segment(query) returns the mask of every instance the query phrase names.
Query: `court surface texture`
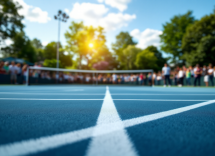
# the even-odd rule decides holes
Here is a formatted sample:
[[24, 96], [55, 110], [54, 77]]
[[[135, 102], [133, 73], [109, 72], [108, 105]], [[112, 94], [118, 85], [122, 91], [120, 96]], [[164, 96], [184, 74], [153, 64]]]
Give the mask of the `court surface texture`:
[[197, 156], [205, 155], [210, 156], [215, 156], [215, 88], [203, 88], [149, 87], [103, 86], [4, 86], [0, 86], [0, 156], [36, 155], [48, 155], [55, 156], [59, 155], [82, 156], [151, 156], [155, 155], [176, 156], [184, 156], [188, 155]]

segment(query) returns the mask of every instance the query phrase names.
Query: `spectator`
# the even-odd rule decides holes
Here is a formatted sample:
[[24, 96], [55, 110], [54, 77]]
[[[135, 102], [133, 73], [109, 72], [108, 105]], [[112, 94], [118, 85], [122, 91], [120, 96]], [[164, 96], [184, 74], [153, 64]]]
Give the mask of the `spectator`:
[[9, 71], [11, 78], [11, 83], [15, 82], [13, 83], [16, 84], [18, 69], [16, 65], [15, 67], [15, 63], [16, 62], [12, 61], [10, 66], [9, 67]]
[[210, 63], [208, 71], [209, 79], [211, 83], [212, 86], [214, 86], [213, 78], [214, 76], [213, 77], [214, 69], [213, 70], [212, 65]]
[[183, 68], [179, 68], [178, 76], [179, 80], [179, 85], [177, 86], [182, 87], [183, 85], [184, 73], [182, 69]]
[[22, 74], [21, 64], [19, 63], [17, 64], [16, 65], [18, 70], [17, 75], [17, 76], [21, 76]]
[[215, 65], [214, 67], [214, 79], [215, 77]]
[[198, 64], [197, 64], [195, 69], [194, 70], [195, 77], [194, 80], [194, 85], [195, 87], [198, 80], [198, 86], [200, 86], [200, 81], [202, 72]]
[[6, 74], [6, 72], [4, 68], [4, 62], [2, 60], [0, 63], [0, 74]]
[[189, 86], [191, 86], [191, 73], [190, 68], [187, 68], [186, 75], [186, 84]]
[[191, 77], [194, 77], [195, 73], [194, 75], [194, 70], [192, 66], [190, 66], [189, 69], [191, 73]]
[[117, 80], [117, 76], [114, 72], [112, 76], [113, 84], [116, 84]]
[[[208, 72], [206, 65], [204, 65], [202, 69], [202, 75], [204, 79], [205, 84], [207, 87], [206, 82], [208, 84], [208, 79], [207, 70]], [[206, 79], [207, 81], [207, 82], [205, 81]]]
[[4, 65], [4, 67], [3, 67], [7, 75], [9, 72], [9, 62], [5, 62]]
[[35, 62], [34, 67], [40, 67], [37, 62]]
[[164, 87], [166, 87], [168, 81], [168, 85], [171, 86], [170, 77], [170, 73], [171, 71], [170, 66], [169, 68], [167, 64], [164, 64], [164, 67], [162, 68], [162, 72], [164, 76], [165, 82]]
[[140, 83], [140, 85], [143, 85], [143, 73], [141, 73], [139, 77]]
[[174, 72], [173, 71], [174, 81], [174, 85], [177, 86], [178, 84], [178, 74], [176, 68]]
[[152, 74], [150, 73], [148, 73], [148, 80], [150, 87], [152, 84]]
[[28, 65], [26, 63], [22, 68], [23, 80], [24, 85], [26, 83], [27, 75], [27, 69]]
[[154, 87], [156, 79], [156, 74], [157, 73], [153, 72], [152, 79], [152, 84]]
[[208, 84], [209, 78], [207, 70], [205, 73], [204, 80], [206, 86], [208, 87]]
[[160, 85], [162, 78], [160, 71], [157, 76], [157, 85]]

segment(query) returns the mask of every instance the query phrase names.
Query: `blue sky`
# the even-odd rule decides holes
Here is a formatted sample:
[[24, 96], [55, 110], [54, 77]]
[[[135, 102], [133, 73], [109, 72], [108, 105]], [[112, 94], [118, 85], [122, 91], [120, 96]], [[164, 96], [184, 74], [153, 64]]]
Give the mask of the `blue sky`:
[[65, 46], [66, 42], [64, 36], [64, 34], [72, 21], [84, 21], [85, 24], [90, 25], [92, 24], [96, 26], [101, 25], [105, 27], [108, 47], [111, 48], [111, 43], [115, 42], [115, 36], [121, 31], [127, 31], [133, 36], [138, 43], [137, 47], [144, 48], [151, 44], [159, 47], [159, 36], [162, 32], [162, 24], [169, 21], [174, 15], [183, 14], [189, 10], [193, 11], [193, 14], [196, 19], [199, 19], [203, 16], [212, 13], [215, 6], [215, 0], [182, 0], [178, 1], [170, 0], [74, 0], [13, 0], [19, 2], [24, 8], [19, 12], [25, 16], [24, 22], [26, 26], [25, 31], [27, 35], [30, 39], [37, 38], [41, 40], [43, 44], [57, 40], [57, 32], [58, 28], [57, 21], [53, 18], [59, 9], [67, 11], [68, 15], [70, 15], [70, 19], [65, 23], [61, 23], [61, 41]]

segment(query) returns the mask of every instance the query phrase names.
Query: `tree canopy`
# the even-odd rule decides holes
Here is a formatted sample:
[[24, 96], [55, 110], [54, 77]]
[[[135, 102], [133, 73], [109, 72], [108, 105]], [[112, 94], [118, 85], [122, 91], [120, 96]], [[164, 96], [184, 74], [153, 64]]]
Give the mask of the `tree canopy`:
[[[79, 63], [78, 68], [81, 69], [82, 69], [82, 62], [83, 60], [86, 61], [89, 66], [92, 66], [92, 64], [90, 64], [90, 60], [92, 56], [94, 53], [98, 53], [104, 50], [105, 46], [106, 40], [104, 33], [104, 29], [101, 27], [93, 28], [95, 27], [89, 26], [85, 26], [84, 27], [83, 22], [78, 23], [72, 22], [70, 26], [68, 31], [65, 34], [66, 39], [67, 41], [66, 50], [71, 52], [75, 55], [77, 56]], [[98, 57], [102, 57], [101, 55]], [[89, 46], [91, 45], [92, 47]]]
[[192, 16], [192, 12], [190, 11], [183, 15], [177, 15], [170, 19], [170, 22], [166, 22], [163, 26], [163, 33], [164, 34], [160, 35], [162, 45], [161, 46], [161, 50], [165, 52], [173, 55], [173, 60], [171, 60], [175, 63], [179, 63], [177, 62], [183, 58], [180, 57], [184, 54], [182, 48], [182, 40], [188, 26], [192, 25], [195, 21], [194, 17]]
[[128, 58], [126, 57], [132, 57], [130, 56], [126, 56], [126, 53], [128, 53], [128, 51], [123, 51], [130, 45], [136, 45], [136, 42], [133, 41], [133, 39], [128, 32], [120, 32], [116, 37], [116, 42], [112, 44], [112, 50], [114, 51], [114, 55], [116, 55], [117, 60], [119, 64], [118, 67], [120, 69], [128, 69], [128, 64], [124, 61]]
[[19, 32], [23, 31], [24, 26], [22, 22], [22, 20], [25, 18], [19, 14], [18, 11], [21, 7], [16, 1], [16, 3], [12, 0], [1, 0], [0, 3], [1, 8], [0, 9], [0, 40], [5, 40], [3, 39], [11, 38], [15, 37], [17, 32]]
[[155, 54], [147, 49], [146, 49], [137, 54], [137, 58], [136, 59], [135, 64], [138, 68], [139, 69], [154, 69], [158, 68], [157, 63], [156, 65], [157, 59], [155, 56]]
[[186, 61], [188, 65], [194, 65], [198, 63], [198, 64], [203, 65], [207, 65], [211, 63], [215, 64], [215, 9], [213, 14], [207, 15], [203, 17], [198, 21], [197, 21], [187, 29], [186, 33], [183, 38], [182, 47], [184, 54], [183, 56]]
[[154, 55], [157, 59], [156, 63], [157, 67], [152, 69], [156, 70], [154, 71], [160, 71], [165, 63], [167, 63], [168, 59], [169, 58], [163, 58], [162, 54], [158, 49], [157, 47], [153, 46], [148, 46], [145, 50], [149, 51], [153, 53], [154, 53]]
[[[55, 42], [51, 42], [47, 44], [44, 49], [43, 55], [45, 59], [44, 62], [44, 66], [49, 67], [56, 67], [56, 65], [57, 59], [56, 61], [57, 43]], [[72, 66], [72, 56], [71, 54], [65, 55], [64, 52], [66, 52], [62, 49], [62, 45], [60, 43], [59, 46], [60, 44], [59, 48], [60, 46], [59, 55], [59, 67], [64, 68], [70, 66]]]
[[27, 38], [23, 31], [18, 33], [16, 33], [16, 34], [12, 39], [13, 42], [12, 45], [7, 47], [3, 48], [4, 54], [6, 56], [11, 56], [19, 58], [22, 58], [31, 62], [35, 62], [36, 60], [36, 51], [34, 47], [32, 46], [31, 42], [28, 37]]

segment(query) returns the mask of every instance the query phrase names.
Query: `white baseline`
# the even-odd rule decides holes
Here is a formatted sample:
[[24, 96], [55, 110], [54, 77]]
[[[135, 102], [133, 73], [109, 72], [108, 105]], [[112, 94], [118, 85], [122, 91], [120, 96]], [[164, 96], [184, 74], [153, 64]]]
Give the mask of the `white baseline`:
[[[27, 100], [32, 101], [32, 100], [35, 101], [33, 100], [38, 101], [36, 100], [40, 101], [44, 101], [42, 100], [47, 101], [73, 101], [84, 100], [82, 101], [86, 100], [84, 101], [91, 100], [105, 100], [103, 99], [48, 99], [32, 98], [0, 98], [0, 100], [20, 100], [27, 101], [25, 100], [29, 101]], [[207, 100], [181, 100], [175, 99], [171, 100], [167, 99], [114, 99], [112, 100], [127, 101], [182, 101], [180, 102], [187, 101], [209, 101]]]

